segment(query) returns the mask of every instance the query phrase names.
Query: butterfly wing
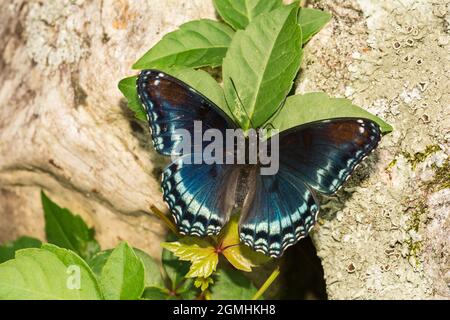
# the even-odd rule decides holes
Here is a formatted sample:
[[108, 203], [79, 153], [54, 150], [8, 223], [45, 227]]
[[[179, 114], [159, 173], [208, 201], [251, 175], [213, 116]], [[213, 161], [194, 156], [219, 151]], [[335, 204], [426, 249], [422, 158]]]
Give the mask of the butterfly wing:
[[298, 174], [285, 167], [281, 167], [276, 175], [261, 175], [256, 171], [252, 188], [254, 192], [247, 196], [240, 218], [240, 240], [253, 249], [273, 257], [280, 257], [287, 247], [295, 243], [300, 239], [308, 234], [315, 222], [319, 208], [319, 204], [312, 190], [300, 179]]
[[319, 208], [319, 204], [315, 197], [313, 189], [325, 194], [334, 193], [350, 175], [358, 163], [376, 147], [381, 137], [380, 129], [374, 122], [366, 119], [345, 118], [310, 123], [295, 127], [279, 134], [279, 169], [276, 174], [269, 176], [260, 175], [259, 169], [253, 174], [254, 186], [254, 192], [248, 195], [242, 213], [240, 223], [240, 239], [246, 244], [256, 250], [273, 257], [280, 257], [286, 248], [306, 236], [316, 221]]
[[193, 159], [194, 155], [186, 155], [173, 162], [163, 171], [162, 184], [164, 199], [169, 206], [172, 212], [180, 233], [199, 236], [214, 235], [218, 234], [230, 217], [234, 204], [236, 186], [239, 173], [238, 166], [222, 164], [193, 164]]
[[280, 145], [279, 149], [280, 161], [280, 167], [286, 167], [300, 174], [303, 181], [316, 190], [327, 195], [335, 193], [340, 188], [356, 167], [378, 144], [381, 138], [381, 132], [379, 126], [371, 120], [355, 118], [340, 118], [336, 119], [319, 121], [299, 126], [280, 133]]
[[[163, 155], [182, 156], [164, 169], [162, 179], [162, 187], [165, 200], [181, 233], [201, 236], [217, 234], [228, 219], [234, 204], [234, 191], [236, 187], [237, 175], [237, 169], [230, 165], [210, 164], [194, 164], [195, 150], [194, 142], [191, 150], [184, 150], [184, 156], [176, 148], [183, 138], [176, 130], [181, 129], [187, 130], [192, 140], [194, 136], [194, 121], [201, 121], [202, 127], [202, 137], [207, 129], [219, 129], [225, 138], [226, 129], [236, 129], [235, 124], [219, 107], [185, 83], [163, 72], [156, 70], [143, 70], [139, 76], [137, 82], [138, 94], [146, 110], [152, 134], [152, 139], [155, 149]], [[201, 150], [205, 147], [203, 140]], [[202, 155], [197, 155], [200, 160]]]
[[237, 128], [233, 121], [229, 118], [227, 114], [207, 98], [183, 82], [163, 72], [156, 70], [143, 70], [137, 80], [137, 88], [138, 94], [147, 114], [152, 135], [152, 139], [155, 149], [160, 153], [164, 155], [181, 155], [176, 149], [176, 145], [180, 142], [182, 137], [177, 133], [176, 129], [185, 129], [194, 137], [194, 121], [202, 121], [202, 134], [208, 129], [214, 128], [220, 130], [225, 135], [225, 129]]

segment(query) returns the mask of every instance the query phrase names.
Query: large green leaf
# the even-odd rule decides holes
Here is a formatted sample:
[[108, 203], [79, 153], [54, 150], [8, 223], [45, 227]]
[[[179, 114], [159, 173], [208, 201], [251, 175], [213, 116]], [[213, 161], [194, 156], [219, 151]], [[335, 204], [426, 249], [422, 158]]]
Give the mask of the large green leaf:
[[118, 247], [113, 250], [102, 270], [100, 278], [100, 282], [103, 293], [106, 299], [115, 300], [132, 300], [139, 299], [143, 293], [145, 281], [144, 265], [129, 245], [125, 243], [121, 243]]
[[212, 299], [217, 300], [250, 300], [255, 294], [257, 290], [250, 280], [241, 272], [227, 267], [221, 267], [217, 273], [217, 277], [214, 284], [211, 288], [211, 295]]
[[224, 24], [213, 20], [202, 19], [189, 22], [181, 25], [179, 29], [166, 35], [140, 59], [133, 65], [133, 69], [163, 68], [161, 67], [181, 66], [197, 68], [207, 66], [216, 67], [221, 65], [234, 33], [233, 30]]
[[295, 95], [288, 98], [284, 107], [272, 121], [273, 126], [281, 131], [296, 126], [310, 122], [332, 118], [349, 117], [359, 117], [371, 119], [379, 125], [383, 133], [388, 133], [393, 130], [392, 126], [376, 116], [355, 105], [352, 104], [350, 100], [343, 98], [331, 98], [324, 93], [316, 92], [302, 95]]
[[299, 13], [298, 21], [302, 29], [302, 43], [304, 44], [307, 42], [317, 33], [329, 22], [332, 17], [330, 13], [315, 9], [307, 8], [302, 8]]
[[190, 263], [186, 261], [183, 261], [179, 259], [171, 252], [169, 250], [163, 249], [162, 256], [163, 268], [167, 277], [169, 282], [168, 287], [169, 286], [171, 290], [176, 290], [179, 286], [184, 280], [186, 275], [189, 271], [190, 267]]
[[[135, 253], [142, 261], [144, 266], [145, 274], [145, 287], [164, 287], [164, 282], [162, 277], [160, 268], [160, 264], [156, 262], [153, 258], [143, 251], [134, 247], [133, 249]], [[98, 253], [91, 259], [87, 262], [96, 275], [100, 277], [104, 266], [109, 258], [113, 250], [109, 249]]]
[[225, 22], [226, 22], [236, 30], [241, 29], [245, 29], [249, 23], [255, 19], [258, 16], [263, 13], [269, 12], [282, 5], [282, 0], [214, 0], [213, 2], [216, 9]]
[[102, 299], [102, 295], [93, 273], [82, 259], [71, 251], [53, 246], [46, 245], [41, 249], [31, 248], [17, 251], [15, 259], [6, 262], [0, 265], [0, 299], [25, 300], [87, 300]]
[[97, 253], [100, 249], [98, 242], [94, 238], [95, 234], [95, 230], [88, 227], [81, 217], [73, 214], [67, 209], [60, 207], [46, 196], [44, 192], [41, 192], [41, 198], [44, 211], [45, 221], [45, 229], [48, 242], [63, 248], [69, 249], [77, 253], [83, 258], [87, 259]]
[[2, 245], [0, 245], [0, 263], [2, 263], [8, 260], [13, 259], [16, 251], [21, 249], [32, 248], [37, 248], [41, 247], [41, 241], [37, 239], [25, 236], [23, 236], [12, 242], [8, 242]]
[[250, 24], [245, 31], [238, 31], [233, 39], [232, 43], [224, 61], [223, 72], [225, 95], [241, 127], [245, 130], [251, 127], [250, 118], [254, 127], [259, 127], [268, 119], [281, 104], [292, 87], [294, 79], [299, 69], [302, 55], [301, 42], [301, 29], [297, 22], [298, 2], [288, 6], [284, 6], [259, 16]]
[[146, 112], [140, 100], [138, 95], [136, 86], [137, 76], [133, 76], [121, 80], [118, 85], [119, 89], [127, 100], [128, 106], [138, 120], [145, 121], [147, 120], [146, 116]]

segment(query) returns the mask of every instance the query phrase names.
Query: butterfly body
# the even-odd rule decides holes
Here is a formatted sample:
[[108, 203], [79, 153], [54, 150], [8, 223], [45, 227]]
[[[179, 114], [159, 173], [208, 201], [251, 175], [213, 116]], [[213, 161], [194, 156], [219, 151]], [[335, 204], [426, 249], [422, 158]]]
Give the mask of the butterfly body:
[[[256, 131], [253, 141], [249, 135], [243, 141], [245, 155], [243, 163], [236, 162], [237, 144], [227, 145], [223, 141], [224, 155], [233, 153], [232, 163], [226, 161], [225, 156], [221, 161], [207, 164], [193, 161], [198, 152], [204, 150], [208, 144], [204, 141], [197, 142], [184, 154], [177, 154], [177, 144], [181, 142], [176, 129], [182, 129], [189, 133], [195, 134], [195, 121], [202, 121], [201, 134], [212, 128], [226, 136], [228, 130], [238, 130], [237, 126], [228, 115], [208, 99], [181, 81], [157, 70], [144, 70], [137, 80], [138, 93], [147, 112], [154, 145], [157, 151], [165, 155], [178, 156], [163, 172], [162, 181], [163, 196], [171, 211], [180, 233], [199, 236], [216, 235], [239, 208], [241, 213], [239, 224], [241, 241], [255, 250], [274, 257], [280, 257], [288, 247], [307, 235], [317, 220], [319, 204], [315, 193], [332, 194], [339, 189], [355, 168], [377, 145], [381, 137], [380, 129], [372, 120], [357, 118], [341, 118], [318, 121], [298, 126], [276, 134], [266, 139], [261, 139]], [[280, 166], [274, 174], [263, 174], [267, 164], [260, 154], [265, 147], [268, 154], [276, 155]], [[257, 156], [252, 155], [256, 149]]]

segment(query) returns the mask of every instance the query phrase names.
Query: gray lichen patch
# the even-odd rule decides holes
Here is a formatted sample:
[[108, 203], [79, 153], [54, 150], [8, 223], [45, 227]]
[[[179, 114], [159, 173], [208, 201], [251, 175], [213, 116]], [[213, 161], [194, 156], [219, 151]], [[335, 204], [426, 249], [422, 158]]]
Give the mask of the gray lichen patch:
[[74, 64], [87, 55], [89, 51], [89, 38], [86, 34], [87, 30], [86, 22], [87, 20], [83, 17], [84, 13], [81, 7], [85, 0], [50, 0], [41, 2], [33, 2], [28, 5], [30, 6], [25, 23], [25, 33], [27, 38], [26, 49], [31, 59], [37, 63], [43, 69], [50, 70], [55, 69], [62, 64]]
[[[358, 0], [345, 2], [346, 18], [327, 1], [320, 1], [314, 5], [333, 12], [334, 19], [309, 45], [305, 53], [304, 72], [298, 83], [297, 91], [304, 92], [322, 90], [332, 95], [344, 96], [393, 125], [394, 132], [384, 137], [376, 153], [370, 157], [334, 198], [326, 199], [322, 208], [322, 221], [312, 235], [324, 268], [329, 298], [362, 298], [369, 299], [430, 298], [436, 296], [438, 286], [442, 296], [450, 297], [449, 292], [442, 289], [449, 283], [448, 254], [441, 246], [448, 243], [448, 192], [449, 170], [448, 166], [450, 133], [449, 53], [448, 6], [442, 6], [442, 1], [390, 1]], [[436, 225], [441, 226], [447, 233], [438, 233]]]

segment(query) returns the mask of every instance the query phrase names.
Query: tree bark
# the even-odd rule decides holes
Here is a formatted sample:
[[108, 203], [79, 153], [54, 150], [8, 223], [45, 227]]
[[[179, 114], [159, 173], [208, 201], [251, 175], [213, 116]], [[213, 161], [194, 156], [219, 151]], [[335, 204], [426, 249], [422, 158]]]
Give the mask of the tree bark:
[[[166, 160], [156, 154], [149, 142], [149, 132], [145, 125], [134, 120], [117, 88], [117, 81], [132, 73], [131, 64], [163, 36], [184, 22], [201, 18], [216, 18], [211, 1], [197, 0], [132, 1], [122, 0], [112, 1], [63, 0], [37, 1], [13, 0], [0, 3], [0, 228], [0, 241], [12, 240], [21, 235], [32, 235], [43, 238], [43, 216], [39, 195], [41, 188], [58, 203], [79, 214], [96, 228], [101, 245], [107, 249], [122, 239], [159, 257], [159, 244], [165, 233], [160, 221], [148, 212], [151, 204], [163, 207], [158, 176]], [[448, 162], [450, 131], [449, 104], [449, 2], [444, 0], [423, 0], [382, 1], [368, 0], [328, 1], [316, 1], [313, 6], [333, 12], [333, 20], [306, 47], [301, 76], [296, 84], [297, 92], [324, 91], [333, 96], [345, 96], [391, 123], [395, 128], [335, 197], [323, 199], [321, 221], [313, 232], [313, 240], [323, 264], [329, 298], [450, 298], [450, 217], [449, 166]]]

